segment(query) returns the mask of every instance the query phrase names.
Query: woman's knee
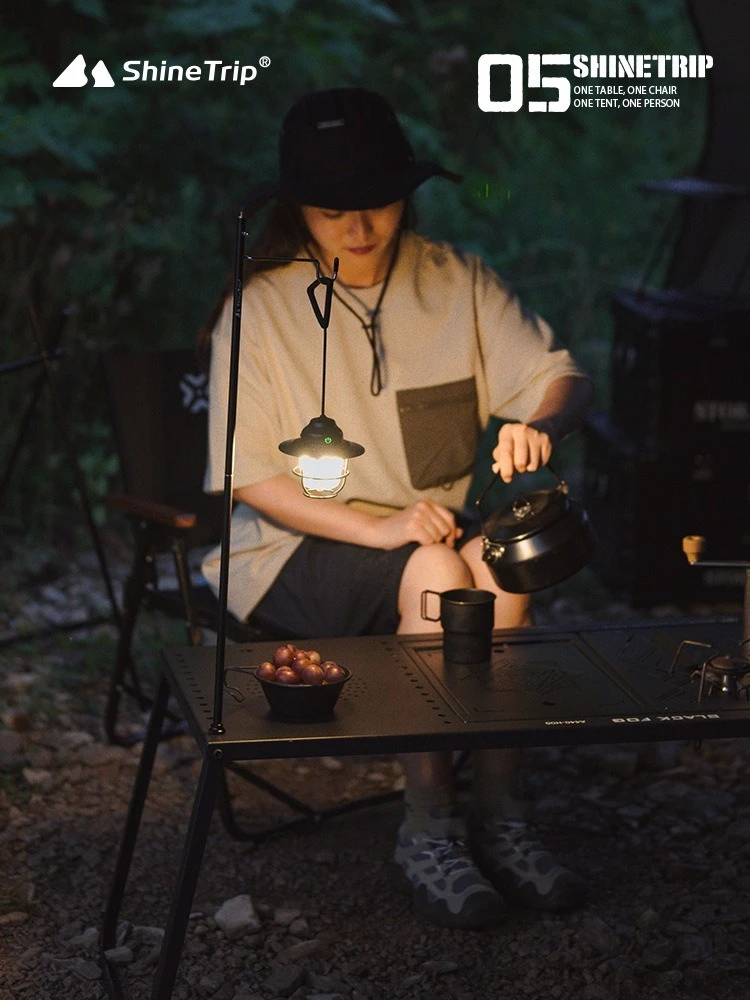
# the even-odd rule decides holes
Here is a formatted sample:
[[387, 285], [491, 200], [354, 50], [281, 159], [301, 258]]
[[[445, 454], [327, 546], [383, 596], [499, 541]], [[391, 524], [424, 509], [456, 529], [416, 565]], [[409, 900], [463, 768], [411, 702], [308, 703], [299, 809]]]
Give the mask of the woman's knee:
[[460, 556], [465, 562], [476, 587], [489, 590], [496, 594], [495, 609], [495, 628], [506, 628], [533, 625], [533, 619], [529, 594], [508, 593], [500, 588], [489, 567], [482, 559], [482, 543], [480, 538], [475, 538], [460, 549]]
[[455, 588], [473, 586], [473, 580], [467, 565], [454, 550], [443, 544], [436, 544], [417, 548], [408, 561], [401, 579], [398, 598], [400, 619], [399, 632], [420, 632], [434, 628], [434, 623], [421, 619], [421, 592], [428, 589], [440, 592]]
[[458, 552], [442, 543], [418, 547], [407, 562], [402, 579], [402, 584], [411, 582], [423, 589], [445, 590], [454, 587], [473, 587], [473, 579], [470, 569]]

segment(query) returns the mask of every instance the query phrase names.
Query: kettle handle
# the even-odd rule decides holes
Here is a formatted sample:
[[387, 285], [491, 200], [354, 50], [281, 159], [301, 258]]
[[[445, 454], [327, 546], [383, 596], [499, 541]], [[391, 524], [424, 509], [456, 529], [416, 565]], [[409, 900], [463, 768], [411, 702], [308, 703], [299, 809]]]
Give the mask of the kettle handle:
[[[500, 476], [500, 472], [496, 472], [475, 503], [479, 513], [483, 529], [484, 528], [483, 511], [482, 513], [481, 505], [487, 495], [496, 483]], [[568, 487], [566, 482], [560, 478], [551, 465], [549, 463], [542, 467], [547, 469], [556, 480], [559, 488], [563, 493], [568, 493]]]

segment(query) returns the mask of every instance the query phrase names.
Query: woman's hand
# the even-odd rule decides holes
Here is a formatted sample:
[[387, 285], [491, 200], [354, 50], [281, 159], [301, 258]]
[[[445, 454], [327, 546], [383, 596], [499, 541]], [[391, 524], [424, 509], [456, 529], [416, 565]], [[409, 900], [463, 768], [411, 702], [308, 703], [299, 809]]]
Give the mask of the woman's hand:
[[429, 499], [423, 499], [387, 517], [380, 517], [349, 506], [336, 499], [324, 500], [306, 498], [288, 474], [280, 474], [262, 482], [234, 489], [234, 498], [248, 504], [277, 522], [297, 531], [322, 537], [382, 549], [393, 549], [410, 542], [426, 545], [442, 542], [452, 548], [463, 531], [456, 526], [454, 514], [451, 510]]
[[505, 483], [510, 482], [515, 473], [532, 472], [547, 464], [552, 454], [553, 442], [550, 428], [542, 421], [537, 421], [533, 424], [511, 423], [502, 424], [498, 436], [498, 443], [493, 452], [493, 472], [498, 472]]
[[493, 452], [493, 471], [499, 473], [504, 482], [510, 482], [516, 472], [535, 471], [549, 462], [553, 447], [569, 433], [582, 423], [585, 413], [593, 398], [593, 385], [587, 378], [576, 376], [561, 376], [550, 383], [539, 406], [527, 423], [506, 423], [500, 428], [497, 445]]
[[454, 514], [451, 510], [429, 499], [423, 499], [390, 516], [378, 519], [378, 523], [374, 530], [373, 546], [387, 550], [394, 549], [411, 542], [418, 542], [421, 546], [442, 542], [452, 548], [462, 533], [462, 529], [456, 526]]

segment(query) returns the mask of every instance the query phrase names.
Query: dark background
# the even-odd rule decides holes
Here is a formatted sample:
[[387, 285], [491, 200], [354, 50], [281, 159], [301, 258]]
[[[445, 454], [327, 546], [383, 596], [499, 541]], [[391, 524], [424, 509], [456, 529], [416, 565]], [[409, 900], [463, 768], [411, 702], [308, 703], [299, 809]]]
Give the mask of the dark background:
[[[609, 404], [610, 294], [614, 286], [638, 282], [673, 202], [638, 191], [640, 181], [688, 173], [700, 155], [705, 129], [706, 81], [678, 81], [679, 109], [575, 109], [559, 114], [489, 114], [477, 108], [477, 59], [483, 52], [684, 53], [701, 51], [685, 7], [679, 0], [633, 0], [629, 2], [500, 4], [492, 0], [464, 5], [418, 0], [393, 4], [356, 0], [346, 2], [175, 0], [128, 5], [100, 0], [41, 0], [5, 7], [0, 37], [0, 362], [37, 353], [28, 315], [31, 303], [46, 335], [66, 308], [65, 359], [55, 363], [64, 403], [99, 519], [106, 517], [100, 499], [119, 476], [96, 365], [96, 351], [114, 344], [146, 347], [188, 345], [206, 316], [231, 263], [235, 209], [254, 182], [274, 175], [278, 124], [291, 103], [307, 89], [358, 84], [380, 91], [394, 104], [419, 157], [435, 158], [465, 176], [460, 187], [433, 181], [418, 192], [419, 229], [481, 253], [517, 286], [525, 301], [542, 313], [596, 378], [599, 407]], [[78, 521], [70, 473], [49, 407], [42, 405], [4, 497], [0, 525], [4, 538], [75, 539]], [[188, 65], [214, 59], [258, 66], [258, 78], [243, 87], [234, 82], [119, 83], [127, 59]], [[4, 464], [37, 370], [5, 375], [0, 382], [0, 470]], [[81, 52], [89, 70], [102, 58], [119, 84], [111, 89], [52, 89], [52, 80]]]

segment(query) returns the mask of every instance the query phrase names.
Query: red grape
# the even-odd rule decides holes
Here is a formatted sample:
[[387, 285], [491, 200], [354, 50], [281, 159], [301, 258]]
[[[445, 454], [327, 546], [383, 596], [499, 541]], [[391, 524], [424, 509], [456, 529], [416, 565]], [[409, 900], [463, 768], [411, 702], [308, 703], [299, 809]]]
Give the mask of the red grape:
[[263, 680], [274, 680], [276, 676], [276, 667], [269, 661], [265, 661], [257, 668], [256, 675]]
[[322, 670], [320, 666], [314, 663], [308, 663], [302, 670], [301, 678], [303, 683], [309, 685], [317, 685], [322, 683], [325, 677], [324, 671]]
[[290, 665], [296, 655], [289, 646], [284, 645], [277, 648], [273, 656], [273, 664], [278, 667]]
[[299, 676], [289, 667], [284, 666], [277, 668], [275, 680], [277, 683], [290, 685], [291, 684], [299, 684]]

